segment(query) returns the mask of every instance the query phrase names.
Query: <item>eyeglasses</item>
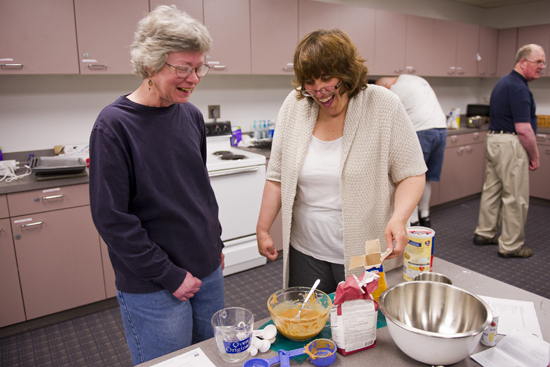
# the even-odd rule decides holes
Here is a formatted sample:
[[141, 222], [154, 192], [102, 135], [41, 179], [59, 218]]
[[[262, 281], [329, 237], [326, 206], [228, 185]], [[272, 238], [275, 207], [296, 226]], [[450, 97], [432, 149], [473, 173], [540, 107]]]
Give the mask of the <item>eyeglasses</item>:
[[335, 86], [330, 86], [324, 87], [319, 90], [303, 90], [303, 89], [300, 91], [303, 96], [307, 97], [311, 97], [315, 96], [319, 92], [320, 92], [324, 95], [331, 94], [335, 92], [339, 87], [340, 86], [341, 78]]
[[541, 60], [533, 61], [525, 59], [524, 60], [535, 64], [539, 67], [546, 67], [547, 65], [547, 63]]
[[176, 67], [171, 65], [167, 63], [164, 63], [167, 65], [171, 68], [175, 70], [176, 74], [179, 78], [184, 79], [191, 75], [194, 69], [195, 70], [197, 77], [200, 78], [204, 77], [208, 72], [210, 68], [207, 64], [203, 65], [197, 68], [194, 68], [190, 66], [184, 67]]

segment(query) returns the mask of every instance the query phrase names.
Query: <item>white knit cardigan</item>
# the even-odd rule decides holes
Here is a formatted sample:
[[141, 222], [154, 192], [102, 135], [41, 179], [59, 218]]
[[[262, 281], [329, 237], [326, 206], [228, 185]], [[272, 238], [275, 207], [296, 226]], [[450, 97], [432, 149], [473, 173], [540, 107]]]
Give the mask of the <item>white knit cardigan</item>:
[[[393, 93], [385, 88], [370, 84], [367, 89], [350, 99], [345, 119], [342, 154], [340, 168], [340, 190], [343, 218], [343, 234], [346, 276], [352, 273], [359, 275], [365, 270], [360, 268], [348, 271], [350, 258], [364, 254], [365, 241], [379, 238], [384, 252], [386, 245], [384, 231], [393, 211], [396, 186], [395, 182], [424, 173], [427, 169], [416, 133], [398, 97]], [[298, 100], [294, 90], [285, 99], [279, 113], [266, 179], [281, 183], [283, 242], [283, 288], [288, 287], [289, 261], [289, 245], [293, 206], [296, 194], [297, 182], [318, 115], [319, 105], [306, 99]], [[385, 272], [403, 265], [403, 258], [387, 260], [384, 264]]]

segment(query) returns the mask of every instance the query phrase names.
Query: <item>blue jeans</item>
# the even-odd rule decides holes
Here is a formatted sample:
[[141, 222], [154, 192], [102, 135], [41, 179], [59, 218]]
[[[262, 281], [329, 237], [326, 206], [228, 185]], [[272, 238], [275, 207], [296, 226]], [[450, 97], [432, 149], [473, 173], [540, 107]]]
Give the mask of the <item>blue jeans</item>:
[[136, 294], [117, 292], [117, 297], [120, 307], [125, 330], [126, 339], [132, 358], [132, 363], [136, 365], [186, 347], [214, 336], [211, 321], [213, 314], [224, 307], [224, 282], [221, 264], [216, 271], [202, 280], [202, 285], [199, 291], [185, 303], [179, 300], [166, 290], [152, 293]]
[[424, 157], [428, 170], [426, 173], [426, 180], [431, 181], [438, 182], [440, 178], [446, 143], [446, 137], [447, 133], [446, 129], [442, 128], [432, 129], [417, 131], [417, 135], [420, 142]]

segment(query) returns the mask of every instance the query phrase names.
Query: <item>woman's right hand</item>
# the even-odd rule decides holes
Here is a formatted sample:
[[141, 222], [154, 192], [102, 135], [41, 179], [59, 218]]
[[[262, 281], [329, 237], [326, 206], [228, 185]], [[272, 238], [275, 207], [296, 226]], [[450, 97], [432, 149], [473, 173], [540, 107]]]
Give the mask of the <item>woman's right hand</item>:
[[278, 257], [278, 253], [274, 246], [273, 240], [267, 231], [263, 233], [257, 233], [258, 246], [258, 250], [261, 255], [264, 256], [270, 260], [274, 260]]

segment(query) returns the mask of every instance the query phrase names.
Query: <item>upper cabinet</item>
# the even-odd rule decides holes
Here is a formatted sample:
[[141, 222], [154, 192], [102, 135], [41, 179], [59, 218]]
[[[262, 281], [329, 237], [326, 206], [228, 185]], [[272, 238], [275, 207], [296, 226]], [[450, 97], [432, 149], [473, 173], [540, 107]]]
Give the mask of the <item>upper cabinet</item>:
[[178, 9], [183, 11], [187, 13], [188, 15], [204, 24], [203, 7], [203, 0], [172, 0], [168, 1], [156, 0], [150, 0], [150, 11], [154, 10], [157, 6], [162, 5], [175, 5]]
[[[250, 7], [249, 0], [204, 0], [204, 23], [208, 30], [213, 40], [213, 46], [208, 62], [211, 67], [210, 74], [216, 74], [220, 73], [227, 74], [251, 74], [251, 48], [250, 25]], [[278, 32], [275, 28], [272, 32]]]
[[403, 14], [380, 10], [376, 10], [375, 53], [374, 67], [371, 74], [384, 75], [394, 75], [403, 73], [404, 69], [406, 42], [407, 15]]
[[73, 0], [0, 0], [0, 13], [2, 17], [0, 24], [0, 74], [78, 74], [77, 45], [74, 18]]
[[[542, 46], [547, 56], [547, 61], [550, 54], [550, 24], [545, 25], [529, 26], [519, 28], [517, 45], [518, 49], [523, 46], [529, 44], [536, 44]], [[548, 68], [544, 68], [539, 76], [543, 77], [548, 76]]]
[[509, 28], [507, 29], [500, 29], [499, 32], [498, 42], [497, 61], [497, 77], [501, 77], [511, 72], [514, 67], [515, 63], [515, 56], [518, 48], [517, 44], [518, 32], [518, 28]]
[[268, 0], [250, 0], [251, 42], [252, 74], [270, 74], [274, 75], [278, 74], [293, 75], [293, 59], [294, 53], [298, 40], [298, 0], [280, 0], [276, 1]]
[[354, 43], [358, 50], [360, 55], [364, 58], [369, 69], [373, 68], [374, 63], [375, 45], [375, 10], [367, 8], [307, 0], [299, 0], [298, 40], [300, 40], [307, 34], [312, 31], [323, 28], [340, 28], [348, 34]]
[[496, 77], [497, 73], [497, 62], [498, 42], [499, 34], [498, 29], [483, 26], [479, 26], [479, 49], [478, 76], [483, 77]]
[[130, 47], [133, 42], [138, 23], [149, 11], [149, 0], [97, 0], [93, 1], [85, 0], [74, 0], [76, 23], [78, 39], [78, 49], [81, 74], [131, 74], [133, 69], [131, 64]]
[[432, 65], [432, 72], [424, 75], [437, 76], [446, 76], [471, 77], [477, 75], [477, 61], [479, 30], [479, 26], [470, 24], [441, 20], [434, 20], [434, 39], [433, 43], [434, 55], [434, 59]]
[[406, 45], [405, 60], [405, 73], [419, 75], [429, 75], [433, 59], [434, 19], [410, 15], [407, 15]]

